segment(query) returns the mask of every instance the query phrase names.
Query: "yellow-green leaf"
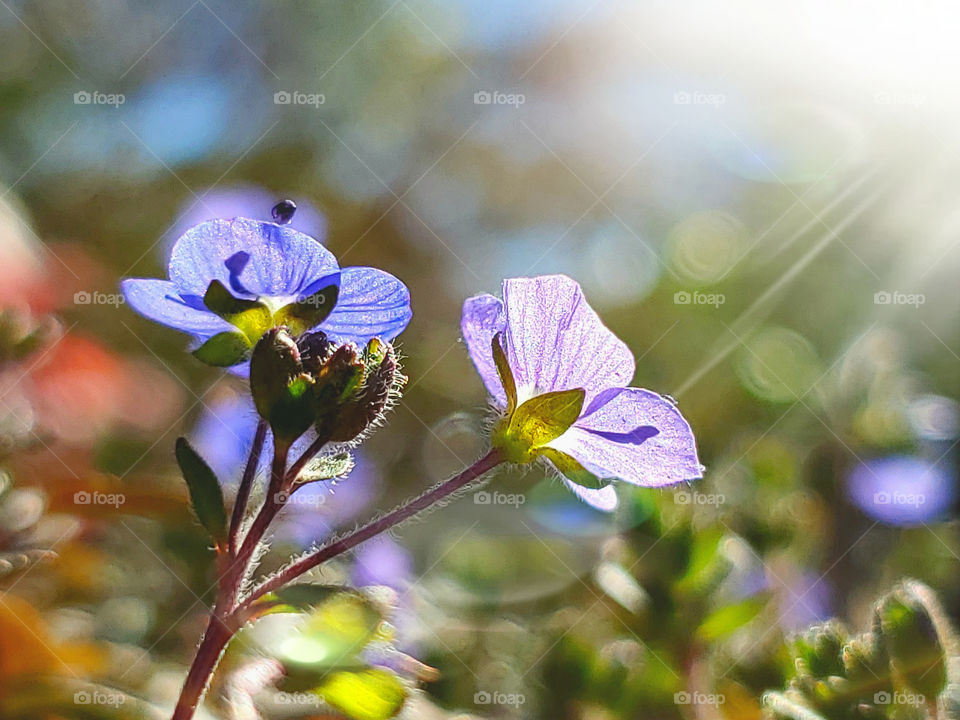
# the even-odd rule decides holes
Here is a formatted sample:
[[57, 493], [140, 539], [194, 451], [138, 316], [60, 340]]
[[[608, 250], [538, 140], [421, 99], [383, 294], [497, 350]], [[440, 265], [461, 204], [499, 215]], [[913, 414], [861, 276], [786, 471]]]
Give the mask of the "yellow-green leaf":
[[355, 720], [387, 720], [398, 715], [408, 695], [407, 689], [395, 674], [383, 668], [371, 668], [365, 670], [336, 672], [331, 674], [316, 688], [316, 692], [323, 697], [324, 701]]

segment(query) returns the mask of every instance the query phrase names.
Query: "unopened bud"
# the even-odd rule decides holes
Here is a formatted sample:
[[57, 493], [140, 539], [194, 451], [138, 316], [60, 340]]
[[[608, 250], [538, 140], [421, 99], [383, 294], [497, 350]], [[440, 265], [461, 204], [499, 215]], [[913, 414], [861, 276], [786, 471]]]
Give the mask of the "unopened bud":
[[255, 347], [251, 356], [250, 375], [251, 392], [258, 412], [270, 425], [276, 439], [291, 442], [308, 430], [313, 418], [310, 390], [315, 381], [304, 370], [296, 343], [284, 328], [274, 328], [263, 335]]
[[391, 398], [405, 384], [406, 378], [400, 373], [393, 347], [375, 338], [368, 345], [364, 352], [366, 376], [364, 385], [344, 407], [331, 439], [338, 442], [347, 442], [354, 439], [378, 421], [386, 410]]

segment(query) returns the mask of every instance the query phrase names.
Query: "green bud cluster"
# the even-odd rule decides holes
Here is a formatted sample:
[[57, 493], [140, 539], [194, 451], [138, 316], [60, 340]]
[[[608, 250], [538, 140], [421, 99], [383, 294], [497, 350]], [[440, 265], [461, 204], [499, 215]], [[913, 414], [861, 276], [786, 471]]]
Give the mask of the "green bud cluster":
[[262, 336], [254, 348], [251, 356], [250, 385], [257, 411], [269, 424], [278, 441], [291, 443], [314, 425], [319, 436], [333, 442], [351, 442], [377, 423], [407, 379], [400, 373], [394, 350], [389, 343], [373, 338], [362, 351], [352, 343], [335, 346], [320, 332], [308, 333], [296, 341], [286, 327], [272, 329]]

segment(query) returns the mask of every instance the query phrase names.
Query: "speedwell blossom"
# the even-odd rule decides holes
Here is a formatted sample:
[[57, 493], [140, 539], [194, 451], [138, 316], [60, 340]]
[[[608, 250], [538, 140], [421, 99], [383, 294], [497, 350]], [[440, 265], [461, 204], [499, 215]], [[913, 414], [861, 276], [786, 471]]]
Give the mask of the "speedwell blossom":
[[703, 476], [691, 428], [671, 401], [651, 391], [627, 386], [636, 371], [632, 352], [603, 323], [587, 303], [579, 285], [568, 276], [551, 276], [508, 279], [503, 282], [503, 301], [487, 293], [468, 299], [463, 307], [462, 330], [470, 355], [496, 405], [505, 412], [493, 430], [492, 443], [509, 462], [528, 463], [543, 457], [561, 473], [567, 486], [586, 502], [608, 511], [616, 506], [616, 493], [607, 480], [616, 478], [640, 486], [661, 486]]
[[287, 325], [295, 336], [312, 329], [320, 329], [335, 343], [352, 341], [362, 348], [373, 337], [391, 341], [407, 326], [411, 316], [408, 290], [395, 276], [370, 267], [340, 267], [335, 257], [315, 239], [284, 225], [243, 218], [209, 220], [188, 230], [173, 246], [168, 267], [169, 279], [127, 279], [121, 284], [127, 302], [138, 312], [155, 321], [193, 335], [197, 343], [196, 355], [209, 364], [229, 366], [243, 361], [262, 334], [274, 326]]

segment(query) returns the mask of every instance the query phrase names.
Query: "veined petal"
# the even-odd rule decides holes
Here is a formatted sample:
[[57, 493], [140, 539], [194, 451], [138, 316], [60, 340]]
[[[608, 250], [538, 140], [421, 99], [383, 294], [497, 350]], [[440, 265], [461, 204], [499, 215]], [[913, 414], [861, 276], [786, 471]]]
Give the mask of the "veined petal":
[[586, 390], [586, 404], [603, 389], [625, 386], [632, 378], [635, 367], [634, 358], [628, 347], [607, 328], [587, 302], [578, 283], [563, 274], [530, 278], [519, 278], [504, 280], [503, 293], [506, 316], [507, 354], [515, 376], [520, 403], [537, 393], [577, 388]]
[[233, 326], [211, 312], [190, 306], [179, 295], [177, 286], [173, 282], [156, 279], [131, 278], [122, 281], [121, 288], [127, 303], [137, 312], [152, 320], [176, 329], [193, 334], [212, 336], [220, 332], [234, 330]]
[[349, 267], [341, 270], [339, 296], [332, 312], [320, 325], [320, 329], [337, 342], [355, 341], [361, 347], [374, 337], [389, 341], [401, 333], [407, 326], [412, 316], [409, 291], [401, 281], [389, 273], [371, 267]]
[[673, 404], [656, 393], [638, 388], [612, 388], [598, 395], [582, 417], [563, 435], [549, 443], [550, 447], [572, 456], [591, 472], [602, 478], [618, 478], [640, 486], [660, 486], [701, 477], [703, 469], [698, 460], [694, 437], [690, 426]]
[[492, 351], [492, 339], [498, 332], [502, 332], [507, 325], [502, 301], [488, 293], [469, 298], [464, 302], [461, 323], [461, 330], [470, 356], [488, 391], [501, 408], [507, 405], [507, 399], [498, 374]]
[[336, 276], [339, 266], [334, 256], [316, 240], [287, 226], [243, 218], [229, 220], [220, 219], [207, 221], [190, 229], [177, 241], [172, 250], [168, 270], [170, 279], [178, 286], [182, 295], [203, 296], [212, 280], [219, 280], [233, 293], [239, 296], [296, 297], [324, 276]]
[[606, 512], [611, 512], [617, 508], [618, 500], [615, 489], [611, 484], [598, 489], [587, 488], [577, 484], [563, 477], [564, 484], [582, 500], [597, 509]]

